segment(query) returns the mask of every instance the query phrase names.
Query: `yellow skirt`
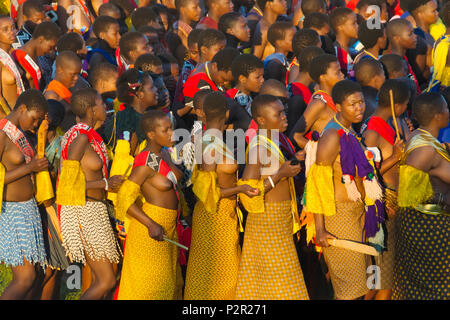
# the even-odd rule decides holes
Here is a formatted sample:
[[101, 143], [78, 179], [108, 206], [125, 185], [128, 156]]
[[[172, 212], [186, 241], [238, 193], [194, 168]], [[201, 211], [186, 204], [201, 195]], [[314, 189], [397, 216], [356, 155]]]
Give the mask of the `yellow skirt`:
[[191, 244], [187, 267], [185, 291], [184, 298], [188, 300], [234, 300], [235, 294], [240, 257], [239, 234], [239, 229], [236, 211], [236, 200], [226, 199], [221, 199], [218, 205], [218, 209], [214, 215], [211, 214], [206, 211], [202, 202], [198, 201], [196, 204], [193, 215], [192, 236]]
[[[156, 241], [149, 236], [147, 227], [146, 227], [135, 219], [131, 219], [125, 244], [123, 265], [118, 296], [118, 300], [172, 300], [181, 299], [181, 290], [183, 282], [181, 274], [181, 270], [178, 260], [178, 247], [166, 241]], [[172, 210], [159, 207], [148, 203], [144, 203], [142, 209], [148, 216], [163, 227], [168, 238], [177, 241], [176, 223], [177, 215], [177, 210]]]
[[265, 202], [264, 213], [249, 213], [247, 218], [242, 255], [239, 271], [236, 298], [240, 300], [309, 300], [308, 294], [292, 234], [293, 224], [290, 200], [282, 202]]

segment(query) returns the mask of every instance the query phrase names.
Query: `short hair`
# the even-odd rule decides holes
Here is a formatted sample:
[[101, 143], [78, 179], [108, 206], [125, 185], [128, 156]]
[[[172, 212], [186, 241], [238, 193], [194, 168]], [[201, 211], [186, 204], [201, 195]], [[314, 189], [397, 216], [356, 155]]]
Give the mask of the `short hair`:
[[408, 20], [404, 19], [396, 19], [389, 21], [387, 24], [386, 31], [387, 37], [388, 37], [391, 42], [395, 36], [399, 36], [406, 28], [412, 28], [412, 25]]
[[442, 95], [438, 93], [434, 92], [429, 92], [418, 95], [414, 100], [412, 107], [412, 116], [420, 125], [424, 126], [428, 125], [436, 114], [442, 113], [445, 106], [446, 102]]
[[92, 27], [94, 33], [97, 38], [100, 38], [100, 33], [106, 33], [111, 26], [115, 24], [119, 25], [118, 21], [115, 19], [109, 16], [100, 16], [95, 19], [95, 20]]
[[188, 47], [191, 47], [196, 44], [198, 45], [200, 41], [202, 32], [204, 30], [200, 29], [193, 29], [189, 34], [187, 39]]
[[303, 0], [301, 4], [301, 9], [304, 15], [306, 16], [312, 13], [319, 12], [321, 8], [322, 9], [326, 9], [327, 6], [324, 0]]
[[308, 46], [301, 51], [297, 58], [298, 63], [300, 72], [307, 72], [309, 73], [310, 64], [312, 60], [316, 57], [325, 53], [324, 50], [318, 47], [314, 46]]
[[226, 32], [229, 28], [233, 28], [234, 24], [237, 22], [240, 17], [242, 17], [239, 13], [235, 12], [230, 12], [222, 15], [219, 20], [218, 25], [218, 30], [219, 30], [225, 34], [228, 32]]
[[422, 5], [424, 5], [433, 0], [400, 0], [400, 5], [404, 8], [409, 12], [412, 14], [415, 10], [419, 9]]
[[335, 33], [337, 32], [337, 28], [346, 22], [348, 17], [350, 14], [354, 14], [352, 10], [346, 7], [338, 7], [331, 12], [330, 17], [330, 25], [332, 29], [333, 29]]
[[33, 33], [32, 38], [35, 39], [42, 37], [46, 40], [58, 40], [62, 33], [60, 27], [56, 24], [54, 22], [48, 21], [43, 21], [43, 22], [37, 25]]
[[199, 41], [198, 42], [198, 49], [201, 54], [201, 47], [205, 46], [206, 47], [211, 47], [221, 42], [225, 42], [226, 38], [225, 34], [218, 30], [209, 28], [210, 29], [205, 29], [201, 32]]
[[153, 131], [158, 127], [157, 122], [162, 119], [166, 118], [169, 116], [167, 114], [160, 110], [149, 110], [144, 113], [141, 118], [139, 122], [139, 125], [143, 133], [145, 134], [149, 132]]
[[119, 9], [119, 10], [123, 11], [124, 16], [125, 14], [124, 18], [126, 17], [127, 13], [130, 14], [133, 12], [134, 8], [134, 7], [129, 0], [110, 0], [110, 2], [116, 5]]
[[77, 116], [81, 118], [85, 116], [88, 109], [94, 107], [96, 103], [96, 99], [98, 95], [98, 93], [95, 89], [91, 88], [84, 88], [74, 92], [70, 100], [70, 106], [73, 113]]
[[267, 3], [268, 2], [272, 2], [275, 0], [256, 0], [256, 3], [261, 10], [264, 11], [265, 7]]
[[328, 15], [321, 13], [317, 12], [313, 12], [312, 14], [306, 15], [303, 24], [303, 28], [306, 29], [315, 28], [319, 30], [326, 26], [330, 24]]
[[263, 110], [270, 105], [279, 102], [279, 100], [276, 96], [268, 94], [260, 94], [254, 98], [252, 102], [251, 107], [252, 118], [256, 121], [257, 118], [263, 114]]
[[198, 109], [203, 108], [204, 101], [206, 96], [210, 93], [214, 92], [214, 90], [210, 89], [201, 89], [195, 93], [193, 99], [193, 103], [194, 109]]
[[188, 5], [186, 4], [190, 4], [188, 3], [194, 0], [175, 0], [174, 3], [177, 11], [181, 10], [179, 9], [186, 6]]
[[99, 17], [102, 16], [108, 16], [108, 14], [114, 12], [118, 12], [120, 15], [120, 10], [118, 6], [111, 2], [106, 2], [108, 3], [104, 3], [99, 7], [98, 12]]
[[149, 53], [150, 54], [144, 54], [138, 57], [135, 63], [135, 68], [140, 69], [138, 70], [150, 72], [155, 66], [162, 66], [162, 62], [160, 58], [159, 57]]
[[361, 85], [364, 86], [368, 85], [373, 78], [382, 73], [384, 76], [384, 72], [383, 65], [379, 61], [371, 58], [366, 58], [368, 59], [363, 59], [354, 65], [354, 69], [356, 81]]
[[48, 109], [47, 114], [48, 112], [49, 128], [48, 126], [49, 131], [57, 130], [55, 129], [61, 124], [64, 119], [65, 115], [65, 108], [63, 104], [60, 101], [52, 99], [48, 99], [47, 101], [48, 105]]
[[46, 113], [48, 109], [48, 104], [46, 99], [41, 91], [34, 89], [27, 89], [21, 94], [19, 96], [16, 101], [14, 108], [14, 110], [17, 110], [21, 105], [25, 105], [28, 111], [29, 110], [35, 109], [37, 110]]
[[117, 90], [117, 97], [120, 102], [128, 103], [129, 104], [133, 102], [136, 92], [144, 85], [146, 81], [151, 81], [151, 78], [147, 72], [143, 72], [135, 68], [130, 68], [123, 73], [117, 80], [116, 84]]
[[125, 58], [129, 60], [131, 51], [136, 50], [136, 42], [141, 38], [145, 38], [144, 34], [140, 32], [128, 32], [121, 36], [119, 43], [120, 52]]
[[25, 2], [24, 2], [22, 7], [23, 13], [24, 16], [29, 17], [34, 12], [44, 12], [44, 8], [40, 0], [29, 0]]
[[362, 92], [362, 90], [361, 86], [357, 83], [353, 81], [349, 80], [342, 80], [338, 82], [337, 82], [333, 88], [332, 91], [332, 98], [335, 104], [342, 104], [348, 96], [353, 94], [357, 92]]
[[81, 67], [81, 61], [79, 57], [72, 51], [61, 51], [63, 52], [59, 52], [59, 53], [55, 60], [55, 65], [56, 69], [60, 68], [60, 67], [64, 68], [64, 67], [68, 61], [79, 64]]
[[408, 68], [405, 60], [400, 56], [396, 54], [388, 54], [382, 56], [379, 61], [383, 64], [386, 74], [387, 78], [391, 77], [393, 73], [398, 72], [402, 72], [408, 73]]
[[358, 34], [358, 38], [367, 50], [368, 49], [373, 48], [377, 43], [378, 39], [383, 37], [384, 35], [384, 31], [385, 29], [384, 24], [381, 24], [380, 28], [369, 28], [367, 24], [368, 24], [368, 21], [364, 21], [359, 25]]
[[231, 70], [232, 63], [235, 58], [240, 54], [239, 50], [234, 48], [229, 47], [219, 51], [219, 52], [215, 54], [211, 62], [217, 64], [217, 67], [219, 71], [227, 71]]
[[267, 39], [270, 44], [275, 47], [277, 41], [285, 39], [287, 31], [295, 27], [289, 22], [283, 21], [279, 21], [274, 23], [269, 27], [269, 28], [267, 32]]
[[359, 11], [360, 10], [366, 6], [368, 6], [375, 5], [380, 7], [381, 10], [382, 1], [378, 0], [359, 0], [357, 4], [356, 3], [356, 7]]
[[111, 74], [117, 74], [118, 70], [118, 68], [110, 63], [104, 62], [94, 66], [93, 67], [90, 71], [88, 76], [88, 80], [92, 87], [96, 88], [100, 81], [105, 81], [111, 78]]
[[390, 92], [392, 89], [394, 104], [404, 103], [408, 101], [411, 97], [408, 85], [403, 81], [399, 79], [389, 79], [384, 82], [380, 89], [378, 93], [378, 107], [388, 107], [391, 105], [390, 100]]
[[152, 8], [148, 7], [141, 7], [139, 8], [138, 8], [132, 12], [131, 17], [132, 24], [137, 31], [140, 27], [147, 25], [151, 22], [158, 22], [158, 17], [154, 10]]
[[262, 95], [266, 95], [266, 94], [275, 96], [279, 96], [282, 92], [286, 92], [287, 90], [286, 85], [280, 81], [276, 79], [269, 79], [265, 81], [264, 82], [262, 86], [261, 86], [259, 94]]
[[309, 46], [316, 46], [319, 41], [320, 41], [320, 37], [318, 33], [314, 30], [313, 29], [303, 28], [305, 29], [298, 30], [295, 34], [292, 40], [292, 46], [294, 55], [296, 58], [300, 54], [303, 49]]
[[249, 74], [259, 69], [264, 69], [264, 65], [263, 61], [252, 54], [243, 54], [238, 56], [233, 60], [231, 69], [232, 71], [233, 77], [236, 83], [237, 83], [241, 75], [248, 78]]
[[447, 1], [443, 6], [440, 11], [440, 17], [445, 26], [448, 28], [450, 27], [450, 1]]
[[221, 119], [225, 118], [226, 113], [228, 109], [227, 106], [227, 100], [223, 93], [217, 92], [211, 92], [206, 95], [204, 99], [203, 106], [203, 110], [205, 114], [207, 122], [213, 120]]
[[339, 62], [336, 56], [329, 54], [323, 54], [318, 56], [311, 60], [309, 68], [309, 73], [311, 77], [316, 83], [320, 83], [320, 76], [326, 74], [328, 69], [329, 69], [331, 63], [335, 62]]
[[70, 32], [61, 36], [58, 40], [56, 44], [56, 48], [57, 52], [67, 51], [71, 51], [75, 53], [83, 48], [85, 42], [81, 35], [75, 32]]

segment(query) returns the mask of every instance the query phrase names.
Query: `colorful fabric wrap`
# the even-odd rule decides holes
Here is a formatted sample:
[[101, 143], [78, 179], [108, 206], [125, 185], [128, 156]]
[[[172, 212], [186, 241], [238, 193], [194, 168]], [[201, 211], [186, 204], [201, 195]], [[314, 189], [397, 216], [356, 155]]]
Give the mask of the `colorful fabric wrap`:
[[56, 203], [60, 205], [80, 206], [84, 206], [86, 201], [86, 181], [84, 173], [82, 169], [79, 161], [73, 160], [64, 160], [62, 163], [62, 167], [60, 175], [58, 181], [58, 185], [56, 195]]
[[132, 204], [134, 204], [139, 197], [142, 197], [140, 190], [140, 186], [132, 181], [127, 179], [123, 183], [120, 188], [117, 194], [116, 211], [116, 219], [120, 221], [124, 221], [128, 210]]

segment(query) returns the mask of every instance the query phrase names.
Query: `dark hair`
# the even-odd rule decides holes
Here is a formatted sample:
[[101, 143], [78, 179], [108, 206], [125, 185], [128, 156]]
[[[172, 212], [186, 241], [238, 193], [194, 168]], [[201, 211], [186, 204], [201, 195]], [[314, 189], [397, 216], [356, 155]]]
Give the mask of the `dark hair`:
[[243, 54], [238, 56], [233, 60], [231, 68], [233, 76], [235, 82], [238, 84], [239, 76], [243, 75], [244, 77], [248, 78], [249, 74], [259, 69], [264, 69], [264, 62], [252, 54]]
[[325, 53], [322, 49], [315, 46], [309, 46], [305, 48], [304, 48], [298, 56], [297, 58], [300, 72], [307, 72], [309, 73], [310, 64], [313, 59]]
[[211, 89], [201, 89], [195, 93], [193, 99], [193, 103], [194, 109], [198, 109], [203, 108], [204, 101], [206, 96], [210, 93], [215, 92]]
[[98, 82], [103, 80], [104, 81], [108, 79], [112, 73], [113, 73], [117, 74], [118, 70], [118, 68], [110, 63], [104, 62], [97, 65], [93, 66], [89, 73], [88, 78], [89, 83], [95, 88], [98, 84]]
[[450, 28], [450, 1], [447, 1], [443, 6], [440, 11], [440, 17], [442, 20], [442, 21], [447, 28]]
[[140, 88], [144, 85], [146, 81], [152, 81], [151, 78], [147, 72], [143, 72], [135, 68], [130, 68], [121, 75], [118, 79], [116, 83], [117, 91], [117, 97], [119, 101], [129, 104], [133, 102], [136, 92], [140, 90]]
[[412, 25], [408, 20], [404, 19], [396, 19], [392, 20], [387, 23], [386, 32], [389, 41], [393, 41], [394, 36], [399, 36], [406, 28], [410, 28], [413, 26]]
[[295, 27], [289, 22], [283, 21], [279, 21], [274, 23], [269, 27], [269, 28], [267, 32], [267, 39], [270, 44], [275, 47], [276, 45], [276, 41], [283, 40], [285, 39], [287, 31]]
[[216, 53], [211, 62], [217, 64], [217, 67], [219, 71], [227, 71], [231, 70], [232, 63], [235, 58], [240, 54], [239, 50], [229, 47], [224, 49], [223, 49]]
[[390, 99], [390, 92], [392, 89], [394, 104], [405, 103], [410, 99], [410, 93], [408, 85], [403, 81], [399, 79], [389, 79], [384, 82], [380, 89], [378, 93], [378, 107], [390, 107], [391, 104]]
[[174, 3], [177, 11], [179, 12], [179, 10], [181, 7], [185, 7], [190, 2], [194, 0], [175, 0]]
[[404, 71], [407, 75], [408, 71], [408, 68], [406, 63], [404, 59], [400, 56], [396, 54], [388, 54], [383, 56], [382, 56], [379, 61], [383, 64], [386, 74], [387, 78], [390, 78], [394, 72], [399, 72]]
[[150, 72], [153, 66], [162, 66], [162, 62], [160, 58], [154, 55], [149, 53], [150, 54], [144, 54], [138, 57], [135, 63], [135, 68], [136, 68], [142, 71]]
[[320, 76], [326, 74], [328, 69], [329, 68], [331, 63], [335, 62], [339, 62], [336, 56], [329, 54], [323, 54], [318, 56], [311, 60], [309, 68], [309, 73], [311, 77], [316, 83], [320, 83]]
[[131, 13], [131, 18], [132, 24], [137, 31], [140, 27], [147, 25], [151, 22], [159, 22], [158, 17], [154, 10], [149, 7], [140, 7], [133, 11], [132, 15]]
[[320, 41], [320, 37], [319, 35], [315, 30], [311, 29], [304, 28], [296, 32], [292, 40], [292, 44], [293, 52], [295, 57], [298, 57], [302, 50], [307, 47], [310, 46], [316, 46], [319, 41]]
[[424, 5], [433, 0], [400, 0], [400, 4], [404, 9], [412, 14], [413, 14], [415, 10], [419, 9], [422, 5]]
[[67, 51], [71, 51], [75, 53], [83, 48], [84, 42], [84, 40], [80, 34], [74, 32], [70, 32], [61, 36], [57, 42], [56, 47], [57, 52]]
[[120, 14], [120, 9], [118, 6], [111, 2], [109, 2], [101, 4], [98, 10], [99, 17], [102, 16], [108, 16], [108, 13], [115, 12], [119, 12]]
[[22, 11], [23, 9], [23, 15], [27, 17], [28, 17], [34, 12], [44, 12], [44, 8], [40, 0], [28, 0], [23, 3]]
[[62, 33], [60, 27], [56, 24], [53, 22], [49, 21], [45, 21], [37, 25], [33, 33], [32, 38], [35, 39], [42, 37], [46, 40], [58, 40]]
[[377, 43], [378, 39], [383, 37], [384, 35], [384, 31], [385, 29], [384, 24], [381, 24], [381, 28], [369, 28], [367, 24], [368, 22], [369, 21], [364, 21], [359, 25], [358, 34], [358, 38], [367, 50], [368, 49], [373, 48]]
[[412, 115], [415, 120], [421, 125], [428, 125], [436, 114], [442, 113], [446, 102], [442, 95], [438, 93], [432, 92], [428, 92], [418, 95], [414, 100], [412, 107]]
[[157, 126], [157, 121], [158, 121], [169, 116], [161, 110], [149, 110], [144, 113], [141, 118], [139, 122], [139, 125], [143, 133], [145, 134], [154, 130]]
[[306, 16], [312, 13], [319, 12], [321, 8], [322, 9], [326, 9], [327, 6], [324, 0], [303, 0], [301, 4], [301, 9], [304, 15]]
[[86, 111], [90, 108], [94, 107], [96, 103], [96, 99], [98, 95], [98, 93], [95, 89], [91, 88], [84, 88], [74, 92], [70, 99], [71, 109], [74, 114], [82, 119], [86, 115]]
[[360, 85], [365, 86], [375, 77], [381, 73], [384, 75], [384, 71], [383, 66], [379, 61], [371, 58], [367, 58], [361, 60], [354, 65], [354, 71], [356, 80]]
[[256, 3], [261, 10], [264, 11], [265, 9], [266, 3], [268, 2], [272, 2], [275, 0], [256, 0]]
[[198, 48], [200, 55], [201, 53], [201, 47], [205, 46], [206, 47], [211, 47], [219, 43], [220, 42], [225, 42], [226, 38], [224, 34], [220, 31], [215, 29], [206, 29], [201, 32], [199, 41], [198, 42]]
[[227, 100], [223, 93], [217, 92], [212, 92], [207, 94], [204, 100], [203, 105], [203, 110], [205, 114], [207, 122], [213, 120], [221, 119], [225, 118], [226, 113], [228, 109], [227, 106]]
[[359, 0], [357, 4], [356, 3], [356, 7], [359, 11], [360, 10], [366, 6], [373, 6], [371, 5], [379, 6], [381, 10], [382, 2], [384, 1], [376, 0]]
[[261, 95], [265, 95], [265, 94], [277, 96], [281, 94], [283, 93], [281, 92], [287, 92], [287, 89], [285, 84], [279, 80], [275, 79], [269, 79], [265, 81], [264, 82], [261, 87], [259, 93]]
[[233, 26], [238, 20], [241, 16], [239, 13], [235, 12], [228, 12], [230, 13], [223, 14], [220, 18], [218, 24], [218, 30], [219, 30], [225, 34], [227, 33], [226, 31], [231, 28], [233, 27]]
[[200, 41], [201, 35], [203, 30], [201, 29], [193, 29], [189, 34], [187, 39], [188, 47], [190, 47], [196, 44], [198, 45]]
[[342, 104], [348, 96], [353, 94], [356, 92], [362, 92], [361, 86], [357, 83], [353, 81], [349, 80], [342, 80], [335, 84], [335, 85], [332, 90], [332, 98], [335, 104]]
[[123, 13], [123, 18], [126, 18], [128, 12], [129, 15], [130, 14], [133, 12], [134, 8], [130, 1], [128, 0], [110, 0], [110, 2], [116, 5]]
[[95, 19], [95, 20], [92, 27], [94, 33], [97, 38], [100, 38], [100, 33], [106, 33], [111, 26], [115, 24], [119, 25], [118, 21], [115, 19], [109, 16], [100, 16]]
[[252, 102], [251, 107], [252, 118], [256, 121], [257, 117], [261, 116], [263, 113], [263, 109], [267, 107], [268, 105], [279, 102], [279, 101], [278, 97], [272, 95], [266, 94], [260, 94], [254, 98]]
[[28, 111], [29, 110], [36, 109], [45, 113], [48, 109], [48, 105], [47, 101], [44, 96], [43, 93], [38, 90], [34, 89], [29, 89], [20, 94], [19, 96], [14, 107], [14, 110], [18, 109], [21, 105], [25, 105]]
[[66, 61], [71, 61], [71, 62], [79, 64], [81, 67], [81, 61], [79, 57], [72, 51], [61, 51], [63, 52], [59, 52], [58, 56], [56, 57], [55, 62], [56, 69], [57, 71], [59, 67], [63, 67], [64, 68]]
[[346, 22], [350, 14], [354, 14], [352, 10], [346, 7], [340, 7], [333, 10], [330, 15], [330, 24], [335, 33], [337, 33], [337, 29], [338, 27]]
[[48, 115], [49, 125], [48, 130], [50, 131], [54, 131], [62, 122], [65, 116], [65, 108], [63, 104], [60, 101], [52, 99], [48, 99], [50, 100], [47, 100], [48, 106], [48, 112], [47, 110]]
[[313, 12], [312, 14], [306, 15], [303, 23], [303, 27], [304, 29], [309, 28], [315, 28], [319, 30], [323, 28], [325, 26], [330, 24], [328, 15], [321, 13], [317, 12]]
[[129, 60], [130, 58], [130, 52], [134, 50], [136, 50], [136, 42], [141, 38], [145, 38], [144, 34], [140, 32], [128, 32], [121, 36], [119, 43], [120, 52], [125, 58]]

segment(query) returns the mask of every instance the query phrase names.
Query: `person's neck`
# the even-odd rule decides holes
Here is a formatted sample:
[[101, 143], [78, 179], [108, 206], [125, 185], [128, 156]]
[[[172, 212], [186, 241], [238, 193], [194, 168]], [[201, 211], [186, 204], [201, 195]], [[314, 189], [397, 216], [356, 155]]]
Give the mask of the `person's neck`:
[[390, 107], [382, 107], [378, 106], [373, 114], [373, 116], [377, 116], [377, 117], [381, 118], [387, 122], [392, 116], [392, 112]]
[[[258, 135], [262, 134], [264, 136], [265, 136], [269, 139], [272, 140], [272, 138], [275, 134], [279, 135], [281, 132], [281, 130], [277, 129], [269, 129], [263, 126], [260, 126], [258, 123]], [[261, 133], [265, 133], [263, 134]]]
[[220, 17], [218, 13], [213, 11], [209, 11], [207, 15], [207, 16], [213, 20], [217, 23], [219, 22]]
[[12, 112], [8, 114], [5, 118], [8, 120], [18, 128], [20, 128], [19, 124], [19, 120], [20, 116], [18, 112], [16, 112], [13, 110]]
[[306, 86], [307, 88], [313, 82], [311, 78], [307, 72], [300, 72], [294, 81], [302, 84]]
[[430, 27], [431, 25], [426, 23], [423, 21], [414, 17], [416, 22], [416, 26], [424, 31], [424, 32], [429, 33], [430, 29]]
[[26, 53], [34, 60], [36, 60], [38, 55], [37, 52], [37, 44], [35, 40], [34, 42], [32, 38], [30, 41], [28, 41], [23, 47], [19, 48]]
[[[225, 125], [223, 120], [217, 120], [215, 121], [208, 121], [205, 125], [205, 131], [209, 129], [214, 129], [220, 131], [222, 134], [225, 128]], [[211, 132], [212, 135], [213, 134], [215, 132]], [[223, 137], [218, 137], [221, 138]], [[203, 123], [205, 123], [204, 121]]]
[[237, 89], [244, 94], [248, 96], [252, 93], [251, 92], [243, 86], [243, 84], [239, 82], [236, 86], [236, 90]]
[[281, 54], [285, 56], [283, 57], [287, 57], [287, 56], [289, 53], [289, 51], [278, 47], [275, 47], [275, 53], [281, 53]]
[[349, 130], [352, 130], [352, 122], [347, 120], [346, 119], [342, 117], [341, 113], [337, 113], [336, 116], [336, 118], [342, 126]]
[[96, 121], [92, 119], [82, 118], [80, 118], [78, 122], [79, 124], [80, 122], [88, 125], [89, 127], [94, 128], [94, 127], [96, 123]]
[[140, 114], [144, 114], [146, 110], [147, 106], [143, 106], [140, 102], [139, 100], [135, 99], [131, 105], [134, 110], [138, 113]]
[[338, 33], [336, 36], [336, 40], [342, 49], [347, 52], [349, 51], [349, 44], [351, 40], [352, 39], [342, 33]]
[[437, 138], [439, 134], [440, 129], [432, 123], [431, 123], [426, 126], [419, 126], [419, 128], [425, 130], [430, 133], [433, 137]]
[[193, 23], [194, 22], [185, 16], [180, 14], [179, 21], [181, 21], [190, 26], [192, 26]]
[[320, 90], [325, 92], [326, 93], [331, 96], [332, 88], [334, 88], [327, 83], [321, 82], [320, 81], [319, 88]]
[[155, 154], [159, 156], [161, 155], [162, 146], [155, 142], [151, 140], [147, 139], [147, 148], [150, 152]]
[[277, 18], [278, 18], [278, 14], [277, 14], [270, 10], [265, 10], [263, 14], [262, 20], [268, 24], [269, 25], [271, 25], [276, 22]]
[[379, 45], [375, 45], [374, 47], [367, 49], [364, 50], [368, 52], [378, 59], [379, 54], [380, 50]]
[[402, 57], [404, 57], [406, 54], [406, 49], [393, 42], [391, 44], [391, 53], [399, 55]]
[[68, 89], [69, 89], [69, 85], [71, 84], [67, 84], [62, 81], [61, 80], [58, 76], [58, 74], [56, 74], [54, 78], [54, 80], [58, 81], [60, 83], [65, 87]]
[[9, 54], [11, 50], [12, 46], [10, 44], [0, 43], [0, 48], [2, 49]]

